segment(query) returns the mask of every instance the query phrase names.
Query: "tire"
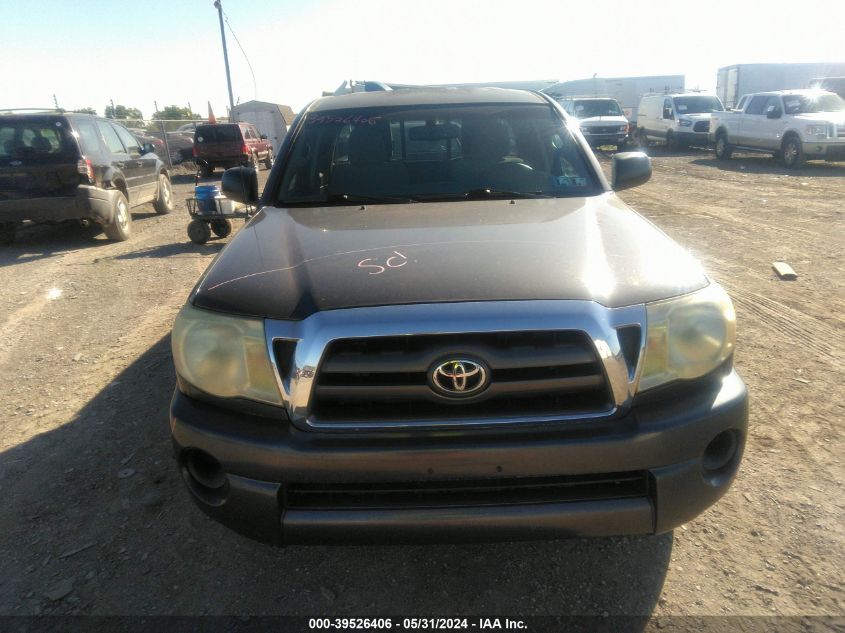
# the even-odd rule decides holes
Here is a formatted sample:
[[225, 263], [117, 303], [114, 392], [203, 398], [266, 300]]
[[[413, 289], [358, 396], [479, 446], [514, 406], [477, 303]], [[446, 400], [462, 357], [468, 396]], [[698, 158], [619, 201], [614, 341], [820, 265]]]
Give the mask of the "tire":
[[636, 141], [637, 145], [642, 151], [646, 151], [649, 147], [649, 143], [645, 129], [640, 129], [636, 135]]
[[213, 176], [214, 172], [214, 167], [206, 163], [201, 163], [200, 167], [201, 175], [207, 178]]
[[248, 162], [248, 166], [249, 166], [257, 172], [260, 171], [260, 164], [257, 153], [253, 152]]
[[157, 214], [167, 214], [173, 211], [174, 207], [173, 202], [173, 194], [170, 179], [163, 173], [159, 175], [159, 181], [157, 194], [153, 206]]
[[267, 157], [263, 162], [266, 169], [268, 170], [272, 169], [274, 162], [273, 150], [268, 148]]
[[233, 227], [232, 221], [228, 219], [217, 219], [210, 222], [210, 230], [216, 235], [221, 238], [224, 238], [231, 234]]
[[714, 152], [717, 159], [722, 160], [726, 160], [730, 159], [734, 148], [729, 142], [728, 144], [727, 135], [723, 132], [717, 135], [714, 147]]
[[788, 169], [797, 169], [802, 167], [805, 163], [805, 159], [801, 142], [795, 135], [788, 135], [784, 140], [781, 152], [781, 159], [784, 166]]
[[0, 226], [0, 245], [5, 246], [11, 245], [15, 241], [16, 229], [16, 225], [13, 223], [2, 223]]
[[112, 222], [104, 227], [104, 232], [107, 237], [114, 241], [124, 241], [130, 238], [132, 222], [131, 210], [126, 196], [122, 191], [118, 191], [112, 206]]
[[211, 238], [211, 229], [208, 223], [204, 221], [195, 219], [188, 224], [187, 231], [190, 240], [196, 244], [204, 244]]

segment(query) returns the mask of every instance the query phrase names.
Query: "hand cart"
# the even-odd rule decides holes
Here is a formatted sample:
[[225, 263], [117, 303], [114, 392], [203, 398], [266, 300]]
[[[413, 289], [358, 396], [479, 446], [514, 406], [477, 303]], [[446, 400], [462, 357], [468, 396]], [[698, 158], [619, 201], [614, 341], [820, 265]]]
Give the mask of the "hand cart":
[[186, 199], [187, 208], [192, 220], [188, 223], [187, 232], [190, 240], [196, 244], [205, 244], [211, 237], [212, 233], [221, 238], [225, 238], [231, 233], [233, 228], [232, 219], [249, 219], [256, 211], [255, 207], [238, 203], [219, 194], [216, 186], [208, 185], [198, 185], [195, 190], [195, 197]]

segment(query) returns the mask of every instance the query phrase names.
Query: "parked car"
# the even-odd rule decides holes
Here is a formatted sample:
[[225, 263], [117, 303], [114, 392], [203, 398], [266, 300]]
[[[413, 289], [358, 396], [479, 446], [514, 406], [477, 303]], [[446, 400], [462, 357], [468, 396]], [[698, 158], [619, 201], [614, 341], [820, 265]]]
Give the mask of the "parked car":
[[268, 141], [266, 135], [260, 134], [255, 126], [248, 122], [225, 124], [204, 124], [197, 127], [194, 137], [193, 155], [200, 165], [203, 176], [211, 176], [216, 167], [227, 167], [250, 164], [257, 170], [262, 161], [268, 169], [272, 167], [274, 158], [272, 146]]
[[[176, 461], [192, 498], [206, 513], [248, 536], [274, 543], [373, 542], [508, 539], [665, 532], [701, 513], [726, 491], [738, 469], [747, 433], [746, 389], [733, 368], [735, 317], [729, 297], [686, 252], [617, 197], [574, 121], [546, 94], [500, 89], [424, 89], [350, 94], [319, 99], [297, 116], [260, 200], [255, 169], [240, 166], [224, 172], [221, 188], [229, 198], [261, 208], [207, 269], [173, 324], [172, 347], [178, 380], [170, 411]], [[646, 154], [633, 152], [614, 155], [612, 188], [623, 189], [648, 181], [652, 167]], [[410, 141], [428, 151], [407, 152]]]
[[662, 141], [671, 149], [677, 149], [688, 145], [707, 146], [709, 142], [708, 134], [711, 112], [724, 109], [720, 101], [716, 96], [683, 93], [685, 94], [656, 94], [644, 96], [640, 103], [638, 114], [636, 136], [641, 145], [645, 146], [652, 141]]
[[616, 146], [618, 150], [622, 150], [627, 142], [628, 132], [628, 121], [616, 100], [611, 98], [590, 97], [578, 98], [564, 98], [559, 100], [565, 111], [578, 120], [580, 128], [585, 138], [592, 148], [609, 145]]
[[746, 101], [742, 111], [713, 112], [712, 135], [716, 157], [722, 160], [728, 160], [735, 149], [770, 153], [783, 161], [787, 168], [800, 168], [806, 160], [818, 159], [827, 160], [845, 160], [845, 100], [833, 93], [816, 90], [791, 90], [751, 94]]
[[151, 201], [157, 213], [169, 213], [174, 207], [168, 170], [149, 144], [143, 145], [127, 130], [115, 122], [85, 114], [52, 113], [0, 114], [0, 242], [7, 244], [14, 240], [16, 228], [25, 221], [46, 222], [77, 220], [100, 224], [110, 240], [125, 240], [130, 236], [132, 223], [131, 208]]

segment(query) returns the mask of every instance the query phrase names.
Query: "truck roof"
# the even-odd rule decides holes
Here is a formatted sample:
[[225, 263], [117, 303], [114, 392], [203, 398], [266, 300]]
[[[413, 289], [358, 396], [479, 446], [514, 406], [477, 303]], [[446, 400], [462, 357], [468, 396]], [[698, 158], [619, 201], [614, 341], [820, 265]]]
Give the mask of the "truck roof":
[[776, 96], [799, 95], [807, 96], [821, 94], [836, 94], [823, 89], [814, 88], [810, 89], [793, 89], [773, 91], [766, 91], [748, 94], [742, 96], [754, 96], [763, 95]]
[[308, 108], [312, 112], [330, 111], [351, 108], [406, 106], [421, 105], [504, 103], [542, 104], [547, 102], [540, 95], [529, 91], [497, 88], [410, 88], [398, 90], [353, 93], [337, 96], [331, 96], [318, 99]]

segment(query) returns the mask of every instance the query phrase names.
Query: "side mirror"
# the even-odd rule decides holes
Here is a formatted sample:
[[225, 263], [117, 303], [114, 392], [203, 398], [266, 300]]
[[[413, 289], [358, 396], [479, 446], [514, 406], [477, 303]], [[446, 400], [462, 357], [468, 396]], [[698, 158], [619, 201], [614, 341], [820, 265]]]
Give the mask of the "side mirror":
[[775, 106], [769, 106], [767, 110], [766, 115], [768, 119], [777, 119], [781, 117], [782, 113], [781, 109]]
[[141, 154], [143, 155], [155, 152], [155, 148], [152, 143], [144, 143], [141, 148]]
[[673, 113], [671, 109], [664, 109], [662, 118], [667, 119], [672, 119], [674, 118]]
[[258, 202], [258, 181], [257, 172], [253, 169], [248, 167], [240, 166], [227, 169], [224, 173], [222, 179], [222, 192], [228, 198], [237, 202], [248, 204], [254, 204]]
[[622, 152], [614, 155], [612, 161], [612, 188], [617, 191], [638, 186], [648, 181], [652, 174], [652, 168], [650, 159], [645, 153], [639, 152]]
[[260, 137], [260, 139], [265, 140], [267, 140], [268, 136], [265, 134], [261, 134]]

